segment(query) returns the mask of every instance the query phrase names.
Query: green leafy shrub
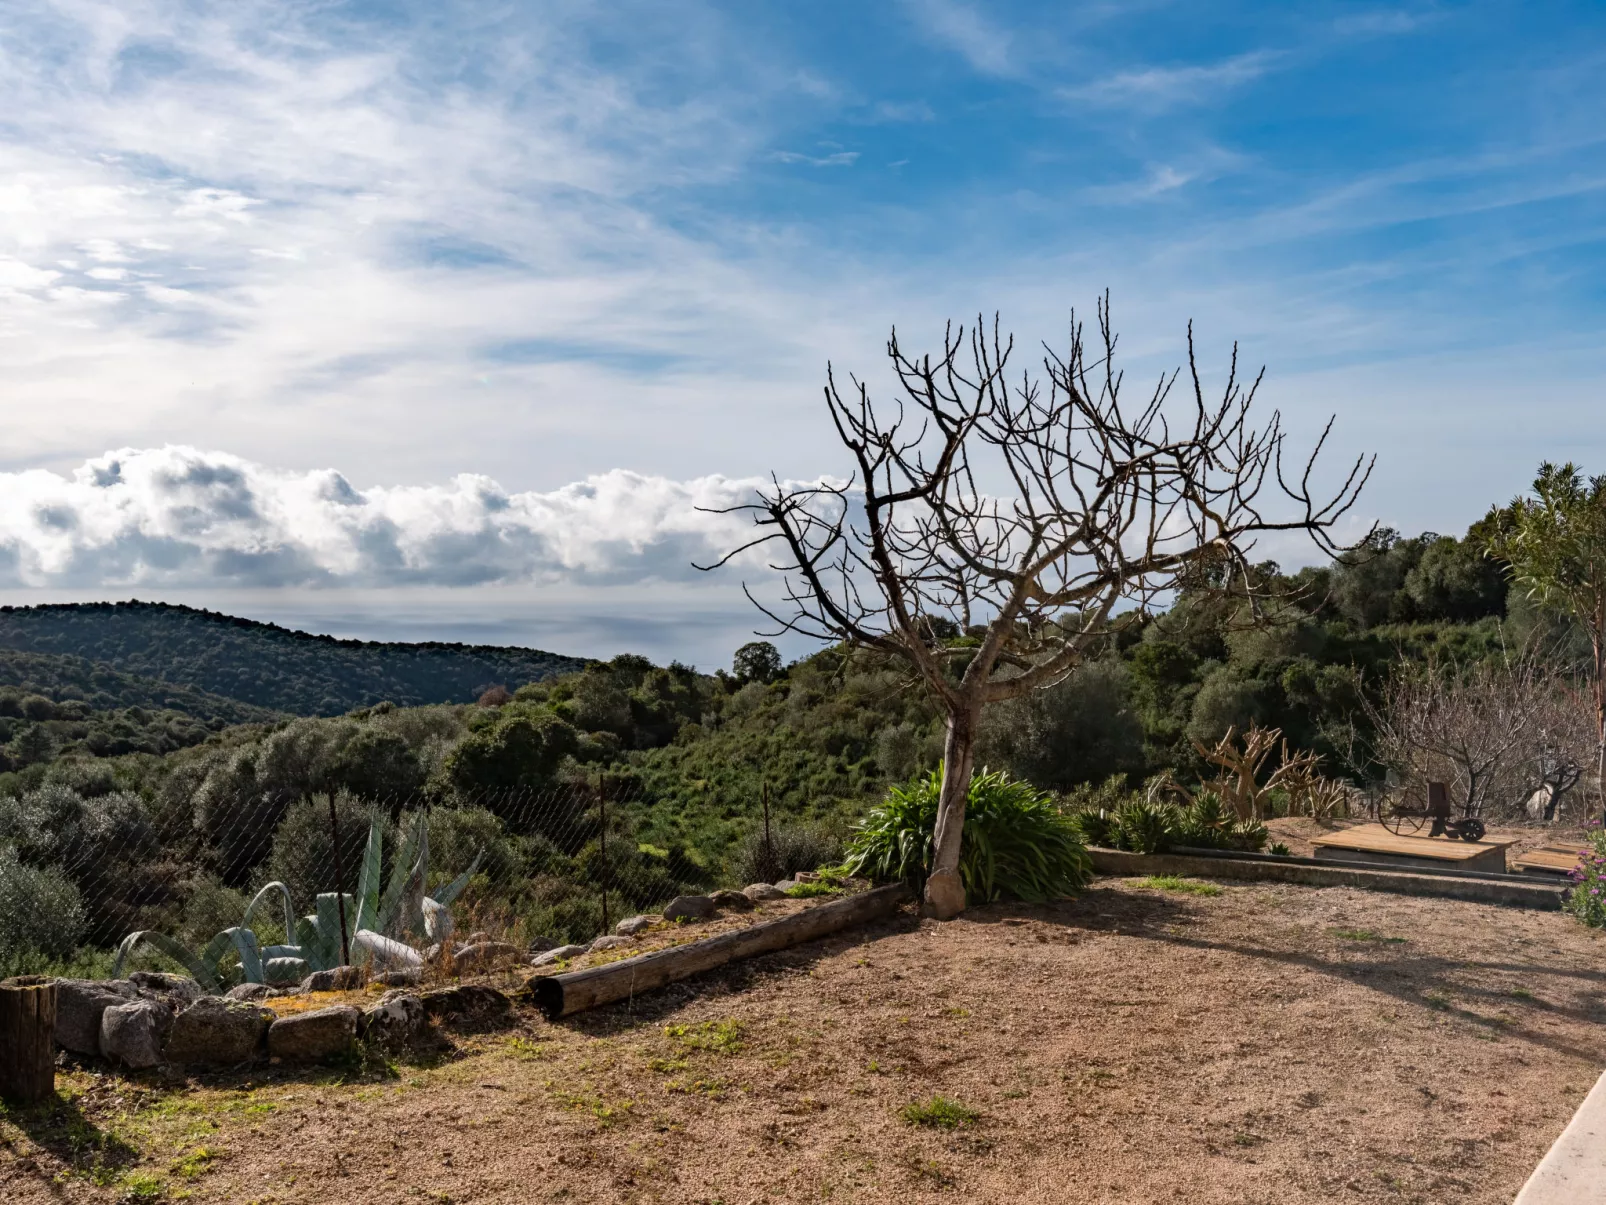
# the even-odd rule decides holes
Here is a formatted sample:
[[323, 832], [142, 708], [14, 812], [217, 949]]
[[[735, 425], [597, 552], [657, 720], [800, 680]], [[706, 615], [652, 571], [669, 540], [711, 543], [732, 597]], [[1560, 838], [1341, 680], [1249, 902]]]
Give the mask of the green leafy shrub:
[[773, 882], [792, 877], [799, 871], [810, 871], [840, 860], [842, 856], [842, 841], [822, 827], [803, 825], [775, 825], [767, 842], [762, 826], [749, 832], [733, 851], [728, 864], [730, 880], [743, 884]]
[[1569, 876], [1574, 885], [1568, 895], [1566, 906], [1571, 913], [1586, 925], [1598, 928], [1606, 927], [1606, 832], [1599, 827], [1599, 822], [1593, 822], [1589, 845], [1578, 865]]
[[[1091, 862], [1076, 829], [1044, 793], [1001, 772], [983, 771], [973, 776], [968, 795], [959, 870], [968, 901], [978, 904], [1007, 895], [1034, 903], [1076, 892], [1092, 878]], [[849, 843], [844, 871], [882, 881], [903, 879], [920, 889], [930, 870], [941, 779], [937, 770], [890, 790], [885, 800], [859, 823]]]
[[24, 965], [32, 957], [63, 959], [72, 954], [82, 932], [85, 916], [78, 890], [71, 881], [55, 870], [26, 865], [19, 859], [14, 848], [0, 846], [0, 972], [8, 974]]
[[1203, 791], [1187, 808], [1134, 795], [1112, 811], [1089, 809], [1072, 814], [1071, 823], [1088, 843], [1137, 853], [1150, 854], [1178, 847], [1257, 851], [1263, 848], [1270, 835], [1264, 824], [1254, 819], [1238, 820], [1227, 811], [1215, 791]]
[[1166, 848], [1174, 841], [1181, 822], [1179, 810], [1172, 805], [1135, 797], [1112, 813], [1110, 829], [1110, 844], [1115, 848], [1142, 854], [1150, 854]]

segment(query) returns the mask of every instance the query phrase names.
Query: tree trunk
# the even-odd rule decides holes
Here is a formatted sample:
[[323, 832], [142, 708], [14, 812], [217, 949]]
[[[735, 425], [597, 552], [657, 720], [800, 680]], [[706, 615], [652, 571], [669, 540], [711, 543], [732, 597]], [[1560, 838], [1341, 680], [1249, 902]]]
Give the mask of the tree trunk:
[[966, 905], [964, 889], [958, 870], [969, 787], [974, 767], [974, 746], [979, 712], [975, 709], [951, 712], [948, 718], [944, 752], [944, 769], [934, 836], [933, 866], [925, 887], [925, 907], [928, 914], [938, 919], [950, 919], [962, 912]]
[[[1595, 678], [1593, 685], [1594, 700], [1597, 714], [1597, 795], [1601, 803], [1602, 819], [1606, 823], [1606, 642], [1596, 633], [1593, 643]], [[1585, 820], [1589, 819], [1587, 802], [1585, 808]]]
[[25, 1106], [37, 1105], [54, 1095], [55, 1050], [54, 1033], [58, 991], [53, 979], [36, 976], [24, 976], [0, 982], [0, 1096]]

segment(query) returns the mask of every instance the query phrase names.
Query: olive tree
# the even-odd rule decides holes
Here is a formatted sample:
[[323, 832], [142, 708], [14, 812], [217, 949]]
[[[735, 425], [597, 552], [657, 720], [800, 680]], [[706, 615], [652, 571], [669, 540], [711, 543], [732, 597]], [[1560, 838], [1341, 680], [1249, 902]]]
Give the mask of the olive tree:
[[1290, 474], [1284, 474], [1285, 432], [1275, 411], [1260, 426], [1250, 413], [1261, 378], [1239, 379], [1236, 346], [1222, 392], [1206, 397], [1189, 328], [1187, 376], [1171, 371], [1131, 404], [1124, 391], [1107, 297], [1097, 307], [1097, 342], [1090, 352], [1073, 313], [1067, 348], [1045, 348], [1041, 371], [1006, 380], [1015, 343], [993, 328], [949, 326], [936, 355], [910, 356], [892, 331], [886, 351], [898, 384], [895, 402], [880, 404], [856, 377], [845, 388], [830, 367], [824, 391], [828, 413], [854, 467], [849, 480], [792, 486], [776, 480], [746, 507], [760, 533], [717, 563], [764, 544], [780, 551], [773, 567], [786, 575], [780, 602], [758, 604], [785, 631], [881, 651], [909, 665], [945, 716], [944, 767], [926, 906], [938, 918], [954, 917], [966, 904], [958, 873], [965, 807], [984, 707], [1059, 684], [1108, 640], [1112, 628], [1190, 582], [1227, 583], [1252, 596], [1261, 588], [1250, 558], [1258, 534], [1307, 532], [1329, 556], [1342, 551], [1329, 537], [1371, 472], [1369, 461], [1357, 459], [1334, 493], [1313, 495], [1310, 478], [1328, 431]]
[[1507, 508], [1493, 510], [1486, 520], [1488, 552], [1508, 565], [1511, 580], [1537, 602], [1572, 618], [1587, 633], [1592, 651], [1591, 680], [1595, 717], [1595, 753], [1597, 788], [1606, 794], [1606, 474], [1586, 479], [1571, 462], [1560, 466], [1547, 462], [1540, 467], [1531, 498], [1516, 498]]

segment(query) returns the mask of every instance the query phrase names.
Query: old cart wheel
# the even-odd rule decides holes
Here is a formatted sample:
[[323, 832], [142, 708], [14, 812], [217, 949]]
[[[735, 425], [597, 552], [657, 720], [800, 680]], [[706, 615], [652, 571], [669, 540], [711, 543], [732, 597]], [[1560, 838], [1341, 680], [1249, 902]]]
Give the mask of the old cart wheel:
[[1473, 842], [1481, 841], [1487, 830], [1482, 820], [1475, 817], [1469, 817], [1459, 822], [1457, 835], [1464, 841]]
[[1386, 804], [1380, 811], [1380, 820], [1387, 829], [1396, 835], [1409, 836], [1418, 833], [1429, 820], [1425, 812], [1416, 811], [1398, 804]]

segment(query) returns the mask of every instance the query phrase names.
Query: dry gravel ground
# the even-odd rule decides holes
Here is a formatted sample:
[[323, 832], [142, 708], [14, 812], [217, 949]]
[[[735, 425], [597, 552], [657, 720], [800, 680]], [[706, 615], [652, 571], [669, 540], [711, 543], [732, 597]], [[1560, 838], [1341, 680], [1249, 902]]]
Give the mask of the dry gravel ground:
[[[1564, 916], [1465, 903], [1283, 885], [1222, 885], [1214, 896], [1145, 887], [1142, 880], [1101, 880], [1080, 899], [1049, 907], [986, 906], [943, 926], [910, 917], [728, 970], [621, 1007], [551, 1026], [525, 1011], [516, 1031], [458, 1038], [458, 1051], [430, 1066], [295, 1075], [262, 1068], [252, 1077], [167, 1084], [74, 1072], [61, 1078], [73, 1101], [52, 1114], [0, 1119], [0, 1201], [136, 1200], [162, 1193], [201, 1201], [342, 1203], [947, 1201], [1024, 1202], [1508, 1202], [1606, 1063], [1606, 941]], [[975, 1110], [977, 1120], [950, 1131], [910, 1124], [899, 1110], [937, 1092]]]

